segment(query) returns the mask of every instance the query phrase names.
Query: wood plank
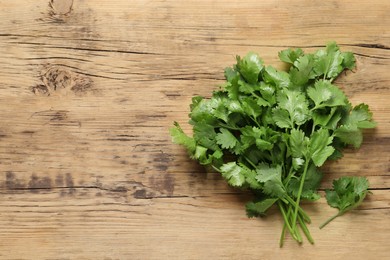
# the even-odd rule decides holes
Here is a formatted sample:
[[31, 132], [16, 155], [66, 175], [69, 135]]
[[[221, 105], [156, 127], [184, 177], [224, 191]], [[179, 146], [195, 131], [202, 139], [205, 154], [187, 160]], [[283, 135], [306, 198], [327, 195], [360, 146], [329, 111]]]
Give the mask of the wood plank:
[[284, 249], [278, 249], [278, 242], [282, 221], [278, 212], [272, 211], [266, 219], [247, 219], [243, 210], [243, 202], [247, 199], [245, 195], [227, 195], [186, 198], [170, 198], [134, 199], [130, 196], [116, 196], [104, 190], [82, 189], [72, 194], [66, 189], [54, 190], [50, 189], [37, 194], [31, 193], [29, 197], [24, 193], [7, 194], [9, 201], [1, 200], [2, 215], [1, 220], [2, 231], [0, 235], [2, 243], [2, 257], [12, 256], [16, 258], [42, 258], [46, 259], [57, 258], [72, 258], [90, 259], [94, 254], [98, 254], [100, 259], [110, 258], [115, 259], [167, 259], [172, 258], [201, 259], [209, 257], [220, 259], [243, 258], [247, 259], [264, 258], [270, 259], [295, 257], [304, 253], [303, 259], [315, 258], [324, 259], [333, 254], [338, 259], [346, 258], [369, 259], [373, 255], [385, 258], [387, 253], [389, 226], [381, 226], [382, 232], [360, 232], [367, 226], [373, 227], [373, 223], [379, 223], [388, 217], [388, 191], [374, 191], [360, 209], [352, 213], [347, 214], [333, 222], [322, 231], [317, 228], [320, 223], [336, 211], [326, 206], [323, 199], [314, 206], [307, 207], [308, 212], [312, 217], [313, 223], [309, 226], [316, 241], [315, 246], [305, 243], [300, 247], [288, 237]]
[[[0, 107], [0, 259], [19, 259], [104, 259], [287, 259], [301, 257], [305, 259], [386, 258], [389, 235], [390, 141], [390, 90], [390, 29], [389, 4], [385, 1], [239, 1], [156, 1], [42, 0], [0, 1]], [[341, 76], [336, 82], [355, 104], [363, 102], [371, 106], [378, 128], [366, 132], [364, 142], [360, 150], [347, 149], [343, 159], [323, 166], [325, 177], [321, 189], [330, 188], [332, 178], [347, 175], [368, 176], [373, 192], [359, 209], [340, 218], [323, 230], [316, 229], [320, 223], [334, 212], [322, 198], [314, 207], [306, 206], [313, 219], [311, 229], [317, 244], [304, 243], [301, 247], [288, 238], [283, 249], [277, 249], [282, 220], [276, 210], [264, 220], [246, 218], [243, 205], [251, 195], [228, 186], [217, 174], [210, 173], [189, 159], [183, 149], [171, 143], [168, 130], [174, 120], [180, 122], [186, 132], [191, 133], [187, 115], [191, 98], [195, 95], [209, 96], [223, 81], [223, 69], [233, 63], [235, 55], [242, 55], [251, 50], [260, 53], [266, 63], [283, 68], [277, 57], [278, 51], [290, 47], [300, 47], [309, 52], [321, 47], [333, 39], [345, 50], [355, 52], [358, 68]]]

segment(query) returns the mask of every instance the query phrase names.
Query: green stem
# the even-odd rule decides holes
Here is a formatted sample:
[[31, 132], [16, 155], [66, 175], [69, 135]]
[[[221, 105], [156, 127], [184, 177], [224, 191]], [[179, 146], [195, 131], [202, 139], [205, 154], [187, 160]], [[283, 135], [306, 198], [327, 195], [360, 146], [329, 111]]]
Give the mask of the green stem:
[[286, 176], [284, 183], [283, 183], [286, 187], [292, 177], [294, 172], [293, 171], [293, 167], [290, 167], [289, 174], [288, 172], [287, 178]]
[[331, 217], [326, 221], [322, 224], [321, 224], [319, 228], [321, 229], [331, 222], [331, 221], [340, 216], [341, 216], [340, 212]]
[[305, 180], [307, 171], [308, 169], [309, 161], [306, 157], [306, 160], [303, 174], [302, 174], [299, 188], [298, 192], [297, 197], [294, 214], [293, 215], [293, 219], [292, 228], [295, 229], [296, 227], [296, 222], [298, 214], [299, 207], [301, 195], [302, 193], [303, 187]]
[[255, 117], [250, 116], [250, 118], [260, 129], [261, 127], [261, 126], [258, 121], [257, 121]]
[[242, 155], [245, 159], [252, 167], [256, 169], [256, 165], [247, 157], [248, 156]]
[[[298, 206], [299, 208], [299, 212], [301, 215], [304, 221], [309, 224], [311, 223], [311, 219], [310, 218], [307, 214], [302, 208]], [[287, 196], [285, 197], [288, 202], [293, 206], [296, 207], [297, 204], [296, 203], [291, 197]]]
[[219, 126], [232, 130], [240, 130], [240, 128], [233, 127], [223, 123], [219, 122]]
[[287, 228], [291, 234], [294, 239], [298, 241], [299, 241], [296, 235], [296, 233], [292, 228], [289, 222], [289, 218], [287, 214], [286, 213], [281, 201], [278, 200], [278, 205], [283, 217], [284, 221], [284, 224], [285, 222]]
[[[298, 228], [297, 226], [295, 229], [293, 229], [297, 238], [298, 239], [296, 239], [298, 243], [302, 243], [303, 242], [302, 237]], [[290, 220], [292, 224], [293, 222], [293, 216], [292, 212], [293, 210], [293, 206], [291, 205], [289, 205], [287, 215], [287, 216]]]
[[302, 229], [308, 240], [311, 244], [314, 244], [314, 240], [311, 235], [309, 230], [306, 225], [306, 223], [305, 223], [300, 215], [298, 215], [298, 221]]
[[285, 237], [286, 229], [287, 224], [285, 223], [284, 223], [280, 239], [279, 244], [280, 248], [283, 247]]
[[312, 130], [312, 134], [315, 130], [316, 124], [313, 122]]

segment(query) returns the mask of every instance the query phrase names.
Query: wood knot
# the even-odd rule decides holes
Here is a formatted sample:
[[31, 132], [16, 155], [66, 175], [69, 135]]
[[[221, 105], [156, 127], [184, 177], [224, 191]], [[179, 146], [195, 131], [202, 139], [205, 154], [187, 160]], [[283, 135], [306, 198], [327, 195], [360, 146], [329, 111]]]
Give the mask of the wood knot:
[[73, 0], [50, 0], [49, 5], [51, 12], [52, 15], [60, 15], [60, 16], [69, 14], [72, 10], [73, 2]]
[[72, 71], [65, 67], [59, 66], [51, 66], [42, 71], [40, 78], [41, 78], [42, 84], [35, 85], [32, 89], [33, 93], [37, 95], [44, 95], [49, 96], [55, 94], [66, 95], [70, 93], [78, 94], [79, 95], [91, 89], [93, 81], [88, 77], [76, 72]]

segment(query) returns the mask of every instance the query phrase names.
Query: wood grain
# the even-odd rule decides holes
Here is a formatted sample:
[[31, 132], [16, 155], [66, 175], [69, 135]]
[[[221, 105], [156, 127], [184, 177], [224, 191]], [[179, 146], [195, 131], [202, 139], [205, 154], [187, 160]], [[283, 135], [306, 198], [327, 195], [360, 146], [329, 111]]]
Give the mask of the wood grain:
[[[390, 198], [390, 105], [390, 73], [390, 5], [385, 1], [180, 1], [17, 0], [12, 1], [0, 0], [0, 107], [0, 258], [5, 259], [335, 259], [383, 259], [388, 257]], [[316, 242], [314, 246], [306, 242], [301, 247], [288, 238], [283, 249], [277, 248], [282, 222], [276, 210], [264, 219], [247, 219], [242, 205], [251, 195], [229, 188], [218, 175], [209, 173], [188, 158], [185, 150], [171, 143], [168, 130], [174, 120], [179, 121], [187, 132], [191, 132], [186, 120], [192, 95], [208, 96], [223, 80], [223, 69], [233, 63], [236, 54], [242, 55], [251, 50], [260, 53], [266, 63], [283, 68], [277, 57], [278, 51], [290, 47], [302, 47], [306, 52], [322, 47], [330, 40], [336, 41], [344, 51], [353, 51], [357, 59], [357, 70], [342, 75], [336, 82], [355, 104], [362, 102], [369, 104], [378, 123], [376, 130], [367, 132], [361, 150], [348, 149], [343, 159], [328, 164], [322, 169], [326, 174], [322, 188], [330, 187], [333, 178], [345, 175], [368, 176], [373, 192], [360, 208], [344, 216], [320, 231], [317, 226], [335, 211], [327, 206], [324, 198], [313, 205], [305, 205], [313, 220], [310, 228]]]

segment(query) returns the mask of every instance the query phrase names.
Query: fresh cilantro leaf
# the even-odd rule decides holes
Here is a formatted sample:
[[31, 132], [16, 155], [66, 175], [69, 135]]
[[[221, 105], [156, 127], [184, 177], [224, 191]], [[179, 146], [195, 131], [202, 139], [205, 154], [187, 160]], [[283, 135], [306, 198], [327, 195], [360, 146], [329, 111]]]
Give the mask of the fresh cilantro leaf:
[[247, 83], [247, 82], [243, 80], [239, 80], [238, 83], [239, 87], [239, 91], [242, 93], [247, 94], [251, 94], [255, 92], [257, 90], [259, 90], [260, 86], [256, 84]]
[[335, 130], [334, 135], [343, 143], [352, 145], [356, 148], [360, 147], [363, 140], [363, 135], [360, 129], [359, 129], [355, 126], [347, 125], [343, 125], [341, 126]]
[[342, 53], [343, 60], [342, 65], [345, 68], [347, 68], [351, 70], [355, 68], [356, 66], [356, 61], [353, 53], [351, 52], [346, 52]]
[[360, 104], [355, 106], [351, 112], [344, 117], [342, 121], [343, 125], [336, 129], [334, 135], [340, 140], [344, 143], [353, 145], [355, 148], [359, 148], [363, 140], [363, 134], [361, 129], [369, 128], [373, 128], [376, 126], [376, 122], [372, 121], [372, 114], [369, 110], [368, 106], [365, 104]]
[[261, 106], [259, 106], [255, 98], [251, 97], [241, 97], [240, 99], [241, 105], [245, 113], [251, 116], [254, 120], [259, 116], [261, 115], [262, 111], [262, 110]]
[[314, 101], [315, 105], [314, 109], [316, 109], [326, 107], [342, 106], [346, 105], [346, 97], [342, 91], [337, 87], [331, 84], [331, 82], [327, 80], [320, 80], [315, 83], [314, 88], [308, 88], [307, 92], [309, 97]]
[[334, 150], [334, 149], [331, 145], [333, 138], [334, 137], [329, 135], [329, 131], [326, 129], [322, 128], [313, 133], [310, 138], [309, 151], [310, 156], [316, 166], [322, 166], [326, 159], [333, 154]]
[[305, 137], [305, 133], [301, 130], [296, 129], [292, 129], [290, 133], [289, 142], [291, 152], [292, 156], [297, 158], [306, 157], [307, 155], [308, 146], [309, 142], [309, 138]]
[[271, 85], [264, 82], [260, 82], [260, 85], [259, 90], [263, 99], [269, 103], [267, 104], [273, 105], [276, 103], [275, 88], [275, 87]]
[[238, 141], [234, 135], [228, 130], [223, 128], [220, 128], [220, 134], [219, 132], [216, 136], [217, 145], [218, 144], [224, 149], [234, 148], [236, 145]]
[[263, 77], [265, 82], [273, 85], [279, 88], [288, 88], [286, 87], [290, 86], [290, 78], [288, 73], [283, 71], [277, 71], [274, 67], [268, 66], [267, 68], [266, 66], [264, 73], [263, 72]]
[[232, 100], [226, 104], [227, 106], [228, 112], [229, 110], [228, 115], [230, 115], [230, 113], [235, 113], [233, 112], [242, 113], [244, 112], [243, 108], [241, 104], [238, 100]]
[[246, 177], [245, 179], [246, 172], [245, 174], [246, 169], [240, 166], [235, 162], [228, 162], [230, 163], [223, 164], [220, 168], [221, 173], [223, 177], [227, 180], [230, 185], [235, 186], [242, 186], [245, 182]]
[[281, 177], [282, 169], [280, 165], [272, 166], [270, 166], [266, 164], [260, 164], [257, 168], [257, 173], [258, 173], [256, 178], [259, 182], [264, 184], [263, 189], [264, 192], [274, 197], [283, 198], [286, 193], [284, 186], [281, 180]]
[[298, 158], [294, 157], [293, 159], [292, 157], [292, 166], [294, 170], [299, 170], [304, 164], [305, 160], [302, 158]]
[[271, 150], [273, 147], [273, 142], [275, 141], [275, 137], [272, 135], [275, 134], [267, 130], [267, 128], [263, 127], [260, 128], [256, 127], [246, 127], [241, 130], [242, 134], [241, 136], [241, 140], [244, 144], [244, 147], [247, 148], [252, 145], [256, 145], [257, 148], [262, 151]]
[[301, 57], [294, 61], [293, 66], [290, 70], [289, 75], [290, 73], [291, 80], [293, 84], [300, 86], [306, 84], [310, 79], [314, 79], [315, 78], [315, 74], [313, 70], [314, 64], [314, 60], [313, 55], [305, 55]]
[[219, 148], [215, 139], [217, 134], [216, 134], [214, 126], [210, 125], [205, 122], [197, 122], [195, 126], [194, 124], [193, 130], [194, 134], [193, 137], [198, 145], [205, 147], [214, 151], [219, 149]]
[[293, 123], [291, 119], [290, 118], [288, 111], [285, 110], [279, 107], [277, 108], [272, 109], [272, 117], [276, 125], [281, 128], [293, 128]]
[[342, 215], [347, 212], [359, 206], [362, 202], [368, 193], [369, 183], [366, 177], [349, 177], [345, 176], [333, 181], [333, 190], [326, 190], [326, 197], [328, 204], [332, 207], [340, 209], [337, 214], [330, 218], [319, 227], [322, 228], [330, 222], [337, 217]]
[[252, 201], [247, 203], [246, 206], [247, 217], [252, 217], [265, 216], [266, 212], [271, 206], [275, 204], [275, 202], [279, 199], [275, 198], [267, 198], [269, 199], [265, 199], [258, 201]]
[[239, 72], [247, 82], [251, 84], [255, 84], [258, 80], [259, 76], [260, 73], [263, 68], [263, 62], [257, 53], [249, 52], [245, 57], [241, 59], [240, 56], [237, 56], [237, 63], [236, 67]]
[[344, 120], [344, 125], [353, 126], [355, 126], [362, 129], [365, 128], [374, 128], [376, 125], [376, 123], [372, 121], [372, 114], [366, 104], [360, 104], [356, 106], [355, 106], [351, 112], [350, 115], [347, 116], [345, 122]]
[[314, 124], [317, 125], [321, 126], [328, 129], [334, 130], [337, 128], [338, 124], [342, 117], [341, 115], [341, 111], [336, 107], [332, 107], [329, 109], [330, 108], [319, 109], [315, 110], [312, 114]]
[[301, 125], [305, 123], [310, 117], [309, 114], [308, 103], [305, 95], [297, 91], [293, 91], [285, 89], [279, 92], [277, 96], [278, 107], [287, 110], [292, 123], [294, 124]]
[[[320, 196], [317, 191], [320, 185], [323, 175], [318, 169], [315, 165], [311, 164], [311, 165], [308, 169], [305, 178], [303, 188], [301, 195], [301, 197], [307, 200], [313, 201], [317, 200], [321, 197]], [[297, 191], [299, 190], [299, 186], [302, 180], [302, 176], [294, 178], [289, 182], [287, 189], [295, 198], [298, 194]]]
[[230, 67], [226, 67], [228, 68], [225, 68], [224, 73], [225, 79], [229, 82], [238, 82], [239, 78], [240, 78], [240, 74], [237, 71]]
[[180, 126], [178, 122], [174, 122], [174, 126], [176, 126], [170, 129], [170, 134], [172, 138], [172, 141], [177, 144], [182, 145], [188, 150], [190, 154], [194, 154], [196, 147], [196, 143], [194, 139], [186, 135]]
[[209, 150], [205, 147], [198, 145], [195, 150], [194, 157], [196, 159], [203, 165], [207, 165], [207, 164], [211, 163], [212, 159], [212, 158], [207, 155], [207, 150]]
[[314, 69], [318, 76], [324, 75], [324, 78], [329, 79], [333, 79], [337, 77], [339, 73], [341, 73], [344, 68], [342, 67], [343, 57], [337, 45], [333, 42], [327, 45], [326, 50], [321, 50], [317, 51], [314, 55], [315, 62]]
[[235, 70], [233, 68], [227, 67], [224, 74], [227, 81], [222, 87], [228, 94], [228, 97], [233, 100], [237, 99], [239, 94], [239, 86], [240, 74]]
[[278, 55], [281, 61], [285, 61], [284, 62], [293, 64], [298, 58], [304, 55], [304, 53], [301, 48], [293, 49], [289, 48], [289, 49], [281, 51], [280, 51]]

